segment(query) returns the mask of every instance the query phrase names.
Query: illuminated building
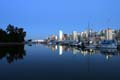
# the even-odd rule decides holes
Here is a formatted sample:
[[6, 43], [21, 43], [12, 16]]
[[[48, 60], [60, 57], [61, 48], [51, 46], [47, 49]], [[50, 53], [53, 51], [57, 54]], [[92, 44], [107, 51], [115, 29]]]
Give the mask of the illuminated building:
[[73, 40], [78, 41], [78, 33], [75, 31], [73, 31]]
[[109, 28], [106, 30], [105, 29], [106, 40], [113, 40], [113, 30]]
[[63, 33], [60, 29], [59, 34], [59, 40], [62, 41], [63, 39]]

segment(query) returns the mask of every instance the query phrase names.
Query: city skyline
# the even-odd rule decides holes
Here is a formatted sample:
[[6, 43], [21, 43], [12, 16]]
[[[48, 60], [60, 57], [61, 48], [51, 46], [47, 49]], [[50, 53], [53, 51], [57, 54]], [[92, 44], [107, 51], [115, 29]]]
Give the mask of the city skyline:
[[101, 36], [101, 40], [116, 40], [116, 39], [119, 35], [120, 29], [116, 30], [118, 29], [107, 28], [99, 31], [95, 31], [90, 28], [86, 30], [79, 32], [81, 31], [74, 31], [71, 33], [66, 33], [61, 30], [59, 30], [59, 35], [53, 34], [49, 36], [46, 38], [43, 39], [52, 40], [57, 40], [61, 41], [68, 40], [80, 41], [80, 38], [81, 40], [84, 36], [86, 39], [94, 38], [93, 37], [95, 38], [96, 36], [98, 38], [99, 37], [100, 38]]
[[5, 29], [8, 24], [12, 24], [19, 27], [19, 26], [24, 28], [27, 33], [27, 35], [26, 39], [31, 39], [29, 38], [36, 39], [43, 39], [53, 34], [57, 34], [58, 36], [58, 31], [61, 30], [66, 33], [70, 33], [75, 30], [76, 31], [80, 32], [85, 30], [88, 28], [88, 24], [90, 24], [90, 26], [93, 30], [98, 31], [108, 28], [108, 27], [114, 29], [119, 29], [120, 23], [120, 8], [119, 10], [120, 4], [119, 6], [120, 1], [118, 0], [95, 0], [70, 0], [72, 1], [66, 0], [57, 0], [59, 1], [54, 0], [48, 1], [50, 0], [34, 0], [36, 1], [22, 0], [17, 1], [15, 0], [1, 0], [0, 3], [0, 8], [1, 12], [0, 19], [0, 28], [1, 28]]

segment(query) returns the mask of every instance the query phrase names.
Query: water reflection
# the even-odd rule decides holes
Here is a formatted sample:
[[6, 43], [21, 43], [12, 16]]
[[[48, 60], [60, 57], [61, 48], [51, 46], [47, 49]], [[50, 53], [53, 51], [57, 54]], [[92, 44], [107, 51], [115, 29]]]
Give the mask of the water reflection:
[[120, 54], [118, 50], [116, 49], [101, 49], [100, 52], [101, 54], [105, 55], [105, 56], [108, 61], [111, 57], [112, 59], [112, 56], [120, 56]]
[[[83, 49], [75, 47], [68, 46], [58, 45], [47, 45], [49, 49], [50, 47], [52, 50], [53, 51], [59, 50], [59, 55], [63, 55], [64, 50], [66, 52], [71, 52], [75, 55], [76, 54], [81, 54], [85, 56], [88, 55], [92, 56], [92, 55], [96, 54], [100, 54], [104, 55], [107, 60], [111, 58], [113, 57], [111, 56], [120, 56], [120, 49]], [[59, 47], [59, 48], [58, 49], [58, 47]]]
[[[103, 49], [102, 50], [98, 49], [81, 49], [76, 47], [57, 45], [45, 45], [37, 44], [33, 44], [29, 46], [25, 45], [26, 53], [27, 54], [25, 57], [25, 53], [24, 46], [4, 46], [0, 47], [0, 59], [2, 59], [0, 62], [0, 75], [1, 75], [0, 79], [3, 80], [10, 80], [8, 79], [17, 80], [19, 79], [22, 80], [26, 79], [31, 80], [37, 79], [42, 80], [50, 80], [48, 79], [55, 80], [59, 79], [64, 80], [87, 80], [85, 79], [90, 80], [90, 79], [95, 80], [99, 79], [100, 80], [108, 80], [112, 79], [113, 80], [120, 79], [120, 75], [119, 77], [120, 72], [119, 67], [120, 69], [120, 57], [118, 57], [119, 55], [120, 50], [114, 50], [116, 49], [111, 50]], [[13, 61], [15, 64], [9, 65], [4, 64], [3, 60], [8, 60], [8, 62], [10, 61], [9, 59], [11, 59], [12, 63]], [[20, 61], [19, 61], [16, 63], [14, 62], [17, 60], [25, 58], [27, 59], [22, 60], [22, 65]], [[10, 58], [6, 58], [8, 57], [12, 57]]]
[[11, 63], [15, 61], [16, 60], [18, 60], [23, 59], [26, 54], [25, 50], [24, 49], [24, 45], [14, 45], [10, 46], [12, 45], [6, 46], [7, 45], [4, 46], [0, 46], [0, 59], [1, 59], [5, 58], [9, 64], [10, 63]]
[[62, 55], [63, 51], [63, 48], [60, 44], [59, 49], [59, 55]]

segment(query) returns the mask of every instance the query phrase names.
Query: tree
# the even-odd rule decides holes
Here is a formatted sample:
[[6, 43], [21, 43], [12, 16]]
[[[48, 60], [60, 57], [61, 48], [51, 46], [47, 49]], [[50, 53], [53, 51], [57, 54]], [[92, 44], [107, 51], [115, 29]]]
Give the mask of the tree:
[[10, 24], [9, 24], [6, 29], [6, 30], [8, 33], [12, 33], [16, 30], [14, 30], [14, 26]]
[[4, 30], [0, 29], [0, 42], [24, 42], [24, 38], [26, 37], [26, 33], [23, 28], [14, 27], [13, 25], [9, 24], [6, 29], [7, 30]]
[[4, 30], [0, 29], [0, 42], [4, 42], [5, 41], [6, 43], [7, 39], [6, 36], [7, 38], [7, 34]]
[[26, 36], [26, 31], [25, 33], [23, 28], [19, 28], [18, 30], [18, 34], [19, 38], [18, 36], [20, 42], [23, 41], [24, 41], [24, 37]]

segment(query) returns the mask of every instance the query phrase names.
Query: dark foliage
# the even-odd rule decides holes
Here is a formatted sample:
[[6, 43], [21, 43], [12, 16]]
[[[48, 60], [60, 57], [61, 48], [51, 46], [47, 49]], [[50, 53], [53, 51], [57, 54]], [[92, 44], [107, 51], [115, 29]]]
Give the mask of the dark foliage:
[[7, 30], [0, 29], [0, 42], [24, 42], [24, 39], [26, 35], [26, 33], [23, 28], [14, 27], [13, 25], [9, 24], [6, 29]]

